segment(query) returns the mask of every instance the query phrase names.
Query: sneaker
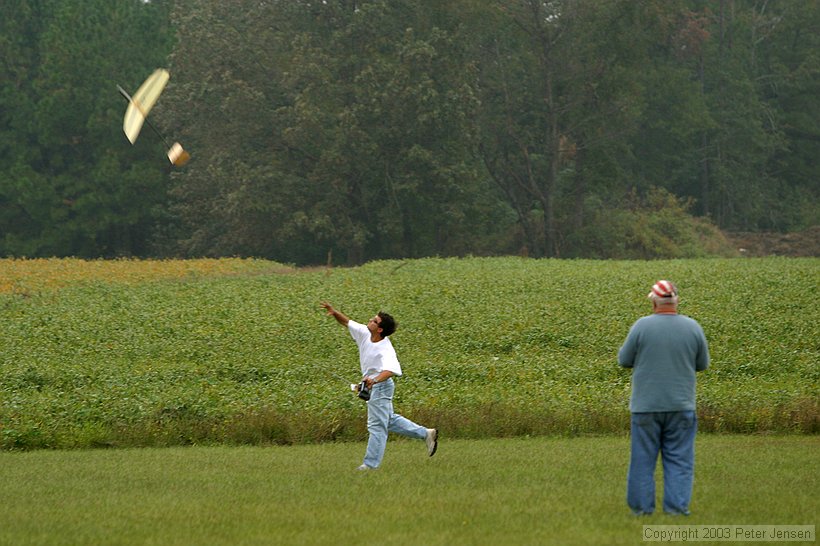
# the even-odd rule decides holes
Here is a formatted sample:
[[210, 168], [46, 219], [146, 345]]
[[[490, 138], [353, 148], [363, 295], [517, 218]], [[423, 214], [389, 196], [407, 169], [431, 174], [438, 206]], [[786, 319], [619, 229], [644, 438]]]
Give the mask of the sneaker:
[[683, 511], [664, 511], [666, 515], [675, 516], [689, 516], [690, 514], [689, 510], [685, 510]]
[[364, 464], [363, 464], [358, 467], [357, 468], [358, 471], [368, 471], [373, 470], [375, 469]]
[[436, 453], [438, 440], [438, 433], [437, 429], [427, 429], [426, 436], [426, 443], [428, 450], [428, 455], [431, 457]]

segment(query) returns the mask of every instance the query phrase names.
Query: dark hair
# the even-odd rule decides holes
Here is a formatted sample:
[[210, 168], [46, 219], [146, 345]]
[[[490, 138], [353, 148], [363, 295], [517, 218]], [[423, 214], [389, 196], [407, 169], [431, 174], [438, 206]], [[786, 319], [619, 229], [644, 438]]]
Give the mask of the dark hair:
[[382, 330], [381, 335], [383, 339], [394, 333], [397, 328], [397, 324], [394, 318], [389, 314], [379, 310], [378, 315], [381, 319], [379, 326]]

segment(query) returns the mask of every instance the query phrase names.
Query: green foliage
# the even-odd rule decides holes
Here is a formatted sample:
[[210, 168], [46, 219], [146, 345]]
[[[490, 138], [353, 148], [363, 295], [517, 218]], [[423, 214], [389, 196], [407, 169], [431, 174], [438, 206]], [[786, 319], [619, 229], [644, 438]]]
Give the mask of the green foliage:
[[[172, 123], [188, 125], [193, 140], [200, 143], [200, 159], [175, 180], [176, 211], [182, 226], [174, 250], [188, 255], [238, 253], [305, 263], [324, 262], [330, 254], [340, 262], [359, 263], [373, 257], [423, 256], [437, 253], [460, 254], [484, 248], [480, 235], [494, 231], [488, 221], [505, 218], [498, 202], [487, 197], [473, 163], [474, 68], [461, 43], [458, 28], [438, 2], [373, 2], [352, 5], [345, 2], [271, 4], [254, 7], [252, 14], [237, 14], [231, 6], [205, 2], [181, 2], [174, 17], [184, 37], [172, 58], [185, 85], [168, 92]], [[241, 36], [243, 40], [233, 41], [214, 36], [216, 23], [229, 36]], [[218, 47], [220, 62], [201, 62]]]
[[120, 284], [114, 280], [81, 282], [64, 288], [0, 295], [0, 445], [5, 448], [174, 445], [197, 443], [298, 443], [364, 438], [364, 408], [335, 374], [354, 382], [359, 374], [356, 348], [343, 328], [324, 315], [318, 302], [328, 300], [356, 320], [383, 309], [396, 315], [400, 326], [393, 339], [406, 375], [398, 380], [396, 408], [421, 422], [438, 423], [452, 438], [625, 431], [628, 421], [629, 372], [618, 368], [615, 355], [632, 322], [649, 311], [645, 293], [657, 278], [671, 278], [681, 288], [683, 312], [702, 323], [714, 358], [710, 370], [699, 376], [698, 395], [702, 429], [709, 431], [781, 431], [814, 433], [818, 432], [818, 312], [804, 303], [816, 287], [817, 259], [679, 260], [644, 262], [576, 261], [471, 258], [372, 262], [358, 268], [260, 274], [258, 261], [248, 275]]
[[[259, 256], [303, 264], [331, 261], [356, 264], [375, 259], [445, 255], [526, 253], [531, 256], [652, 256], [659, 244], [661, 257], [724, 254], [711, 221], [720, 227], [781, 229], [811, 225], [818, 214], [805, 142], [813, 133], [791, 110], [800, 101], [791, 93], [811, 87], [818, 66], [811, 48], [809, 4], [799, 2], [770, 13], [744, 2], [727, 11], [712, 6], [614, 0], [560, 3], [459, 1], [451, 2], [361, 1], [266, 3], [239, 14], [228, 5], [206, 0], [179, 2], [174, 18], [181, 37], [172, 57], [183, 84], [170, 90], [171, 124], [186, 127], [190, 140], [200, 145], [201, 161], [176, 177], [174, 210], [181, 229], [166, 241], [166, 251], [190, 256], [235, 254]], [[621, 243], [604, 245], [591, 233], [616, 222], [619, 235], [634, 224], [627, 195], [633, 186], [644, 192], [658, 186], [677, 196], [699, 220], [648, 219], [647, 224], [675, 224], [686, 233], [670, 233], [667, 225], [640, 227], [620, 255]], [[814, 111], [815, 95], [805, 93], [803, 109]]]
[[126, 104], [116, 91], [117, 83], [133, 91], [153, 69], [164, 64], [163, 60], [171, 47], [167, 13], [169, 2], [107, 1], [22, 0], [3, 4], [0, 13], [4, 46], [0, 48], [0, 204], [0, 256], [75, 256], [91, 257], [147, 254], [159, 207], [165, 202], [163, 145], [151, 134], [145, 134], [132, 149], [120, 131]]
[[[651, 256], [646, 247], [664, 247], [661, 256], [700, 256], [712, 226], [741, 231], [806, 229], [818, 223], [817, 147], [819, 11], [814, 0], [773, 3], [709, 1], [578, 0], [570, 2], [452, 0], [271, 1], [237, 6], [216, 0], [88, 0], [18, 0], [0, 5], [0, 256], [252, 256], [299, 264], [335, 263], [360, 264], [372, 259], [523, 254], [535, 257]], [[132, 148], [119, 131], [124, 104], [114, 85], [133, 90], [157, 65], [170, 68], [172, 80], [152, 114], [153, 122], [194, 154], [190, 164], [169, 174], [162, 156], [164, 145], [148, 130]], [[667, 234], [671, 219], [650, 217], [619, 255], [622, 242], [601, 240], [593, 233], [603, 225], [625, 234], [635, 223], [629, 189], [646, 192], [657, 186], [676, 196], [699, 221], [673, 222], [682, 233]]]
[[712, 224], [702, 218], [693, 217], [688, 211], [691, 207], [691, 202], [685, 202], [661, 188], [651, 188], [645, 196], [641, 197], [633, 190], [629, 198], [630, 208], [603, 211], [593, 203], [592, 219], [589, 224], [575, 234], [569, 243], [568, 247], [578, 249], [579, 254], [601, 259], [625, 258], [634, 259], [691, 258], [722, 256], [727, 257], [737, 256], [737, 252], [723, 234]]

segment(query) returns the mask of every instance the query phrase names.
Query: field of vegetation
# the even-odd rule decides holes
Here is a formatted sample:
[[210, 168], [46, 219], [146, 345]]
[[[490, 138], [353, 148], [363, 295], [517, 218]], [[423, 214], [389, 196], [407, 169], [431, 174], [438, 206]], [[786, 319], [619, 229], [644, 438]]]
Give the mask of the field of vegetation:
[[293, 444], [364, 439], [364, 406], [347, 388], [359, 374], [356, 347], [343, 328], [325, 315], [318, 302], [327, 300], [356, 320], [365, 320], [381, 308], [397, 317], [400, 328], [392, 338], [405, 372], [397, 387], [396, 410], [417, 421], [441, 427], [451, 439], [555, 434], [618, 433], [627, 431], [630, 372], [618, 367], [615, 355], [632, 322], [650, 311], [645, 295], [658, 277], [675, 280], [681, 291], [681, 312], [700, 321], [710, 343], [712, 367], [698, 377], [700, 430], [715, 432], [818, 433], [820, 313], [813, 301], [820, 276], [820, 260], [812, 258], [714, 259], [639, 262], [534, 260], [518, 258], [431, 259], [374, 262], [355, 268], [301, 270], [262, 260], [132, 261], [0, 260], [0, 448], [9, 449], [152, 446], [203, 444]]
[[[0, 452], [0, 544], [17, 546], [180, 545], [335, 545], [351, 543], [367, 545], [641, 545], [644, 525], [814, 525], [817, 519], [820, 491], [816, 469], [820, 458], [820, 437], [809, 435], [702, 435], [696, 440], [697, 464], [691, 517], [683, 518], [657, 513], [639, 518], [631, 515], [624, 498], [630, 439], [620, 435], [467, 440], [447, 440], [433, 459], [427, 457], [423, 442], [391, 440], [382, 469], [365, 475], [355, 470], [364, 450], [364, 443], [255, 447], [210, 446], [108, 450], [40, 450], [29, 452]], [[660, 507], [662, 481], [658, 480], [658, 503]]]

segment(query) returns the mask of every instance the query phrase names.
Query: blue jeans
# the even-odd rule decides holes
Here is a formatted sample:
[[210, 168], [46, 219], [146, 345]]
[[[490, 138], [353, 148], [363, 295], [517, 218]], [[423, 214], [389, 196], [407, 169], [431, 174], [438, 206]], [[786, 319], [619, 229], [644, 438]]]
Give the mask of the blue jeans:
[[627, 501], [634, 514], [652, 514], [655, 507], [655, 487], [654, 474], [659, 451], [662, 457], [664, 488], [663, 510], [670, 514], [689, 514], [689, 504], [691, 499], [694, 475], [694, 443], [697, 425], [697, 419], [694, 411], [631, 413], [631, 457], [627, 480]]
[[367, 410], [368, 416], [367, 425], [369, 436], [364, 462], [367, 467], [378, 468], [382, 462], [387, 442], [388, 432], [393, 432], [417, 439], [425, 439], [427, 429], [395, 413], [394, 414], [392, 401], [395, 389], [395, 384], [392, 378], [374, 385], [371, 391], [371, 397], [367, 404]]

